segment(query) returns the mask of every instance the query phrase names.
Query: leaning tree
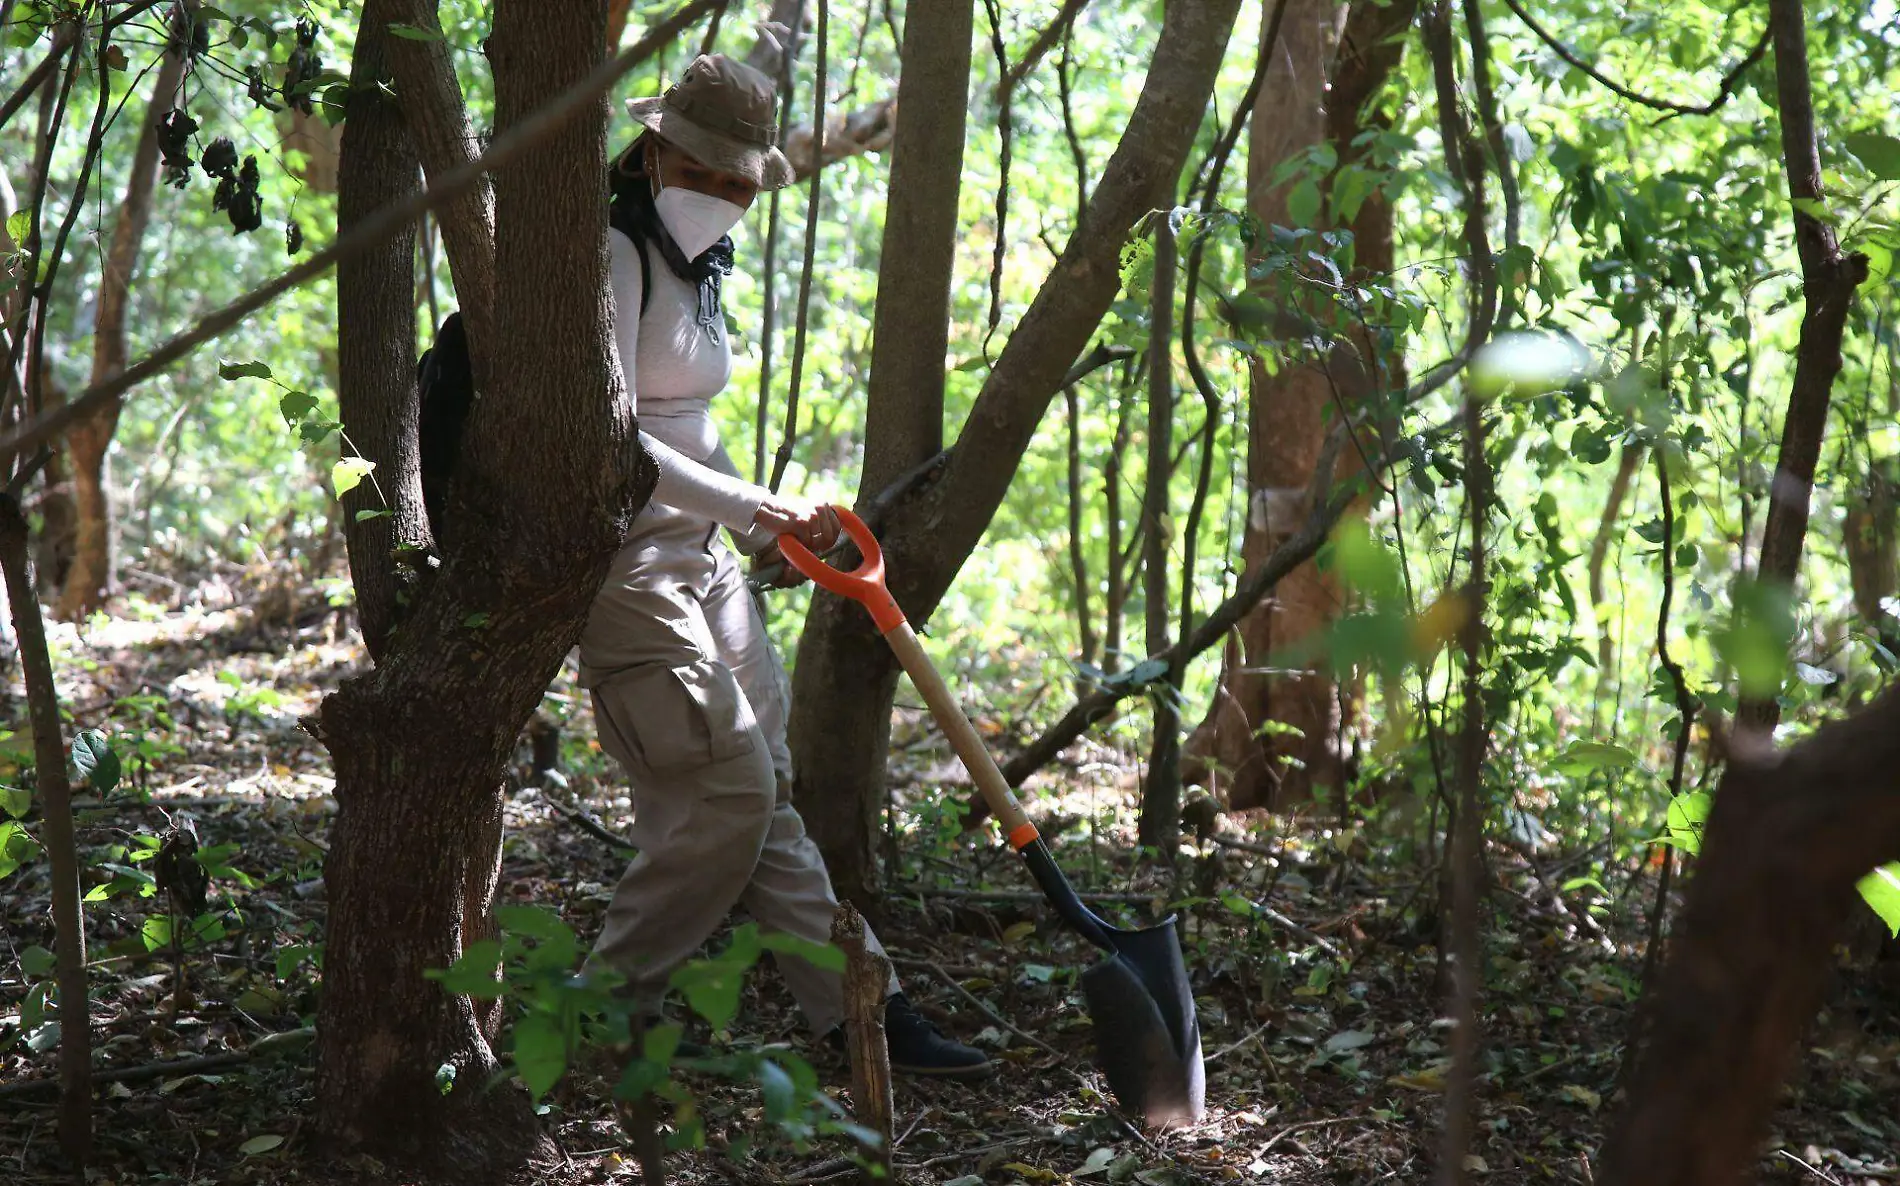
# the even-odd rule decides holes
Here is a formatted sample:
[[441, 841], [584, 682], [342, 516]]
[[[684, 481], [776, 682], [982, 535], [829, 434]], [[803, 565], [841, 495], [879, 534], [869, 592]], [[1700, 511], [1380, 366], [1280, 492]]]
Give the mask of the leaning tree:
[[[943, 342], [949, 277], [941, 264], [958, 230], [953, 219], [931, 216], [929, 197], [905, 192], [942, 184], [937, 172], [906, 154], [954, 150], [963, 136], [937, 118], [930, 133], [910, 138], [900, 121], [894, 152], [890, 206], [911, 211], [911, 224], [934, 239], [905, 243], [904, 252], [932, 277], [906, 286], [906, 302], [882, 300], [889, 277], [882, 271], [865, 448], [867, 466], [858, 501], [880, 531], [893, 593], [913, 621], [926, 620], [978, 544], [1007, 491], [1037, 427], [1121, 288], [1119, 253], [1138, 220], [1154, 208], [1173, 206], [1183, 165], [1202, 121], [1239, 7], [1238, 0], [1167, 4], [1146, 79], [1127, 126], [1064, 250], [997, 358], [953, 446], [930, 458], [943, 417], [941, 377], [912, 386], [880, 381], [880, 366], [917, 373], [917, 350], [889, 348], [893, 342]], [[839, 599], [816, 599], [800, 642], [794, 674], [791, 728], [799, 802], [827, 859], [837, 891], [867, 909], [875, 907], [874, 843], [898, 668], [860, 608]], [[936, 48], [929, 65], [945, 86], [967, 87], [967, 58]], [[967, 16], [932, 8], [909, 16], [967, 29]], [[906, 30], [905, 74], [918, 52]], [[943, 10], [966, 6], [944, 0]]]

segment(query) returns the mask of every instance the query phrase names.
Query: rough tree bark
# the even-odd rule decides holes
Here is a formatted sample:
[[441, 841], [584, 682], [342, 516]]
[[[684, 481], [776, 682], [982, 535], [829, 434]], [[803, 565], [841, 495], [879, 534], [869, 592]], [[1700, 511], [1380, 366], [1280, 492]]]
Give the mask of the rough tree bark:
[[[431, 541], [420, 486], [417, 433], [416, 318], [411, 286], [416, 231], [411, 224], [369, 253], [341, 262], [337, 269], [339, 410], [356, 446], [376, 466], [377, 484], [392, 505], [376, 507], [376, 488], [365, 482], [345, 498], [346, 542], [355, 585], [358, 623], [371, 659], [381, 661], [401, 603], [414, 597], [420, 569], [398, 562], [398, 547], [422, 548]], [[339, 155], [338, 231], [345, 234], [379, 209], [410, 197], [418, 188], [419, 162], [394, 92], [385, 49], [394, 39], [366, 17], [352, 53], [352, 83]], [[391, 515], [357, 522], [357, 511], [387, 508]]]
[[1855, 882], [1878, 865], [1900, 858], [1900, 691], [1890, 690], [1858, 715], [1826, 726], [1789, 751], [1771, 751], [1755, 736], [1737, 734], [1706, 830], [1658, 990], [1649, 1042], [1596, 1174], [1597, 1180], [1629, 1186], [1713, 1186], [1743, 1181], [1753, 1167], [1784, 1079], [1835, 967], [1830, 955], [1857, 900]]
[[[1170, 644], [1171, 625], [1169, 545], [1171, 541], [1169, 503], [1174, 405], [1173, 375], [1175, 300], [1178, 251], [1172, 208], [1150, 216], [1154, 246], [1149, 313], [1147, 454], [1143, 507], [1144, 644], [1150, 654], [1164, 652]], [[1178, 846], [1180, 826], [1180, 749], [1179, 672], [1173, 669], [1149, 691], [1153, 707], [1152, 738], [1138, 824], [1138, 841], [1171, 862]]]
[[[653, 479], [610, 354], [604, 201], [606, 105], [603, 100], [496, 176], [494, 266], [510, 280], [494, 293], [495, 360], [471, 414], [447, 513], [464, 524], [371, 672], [346, 682], [308, 723], [330, 751], [336, 774], [337, 821], [325, 870], [329, 899], [325, 989], [318, 1017], [318, 1106], [324, 1137], [335, 1151], [364, 1150], [458, 1183], [502, 1181], [534, 1140], [534, 1120], [523, 1095], [487, 1084], [497, 1062], [471, 1000], [446, 993], [423, 972], [450, 964], [489, 915], [499, 855], [501, 778], [516, 737], [578, 634], [595, 589]], [[497, 127], [504, 132], [599, 62], [605, 37], [606, 0], [551, 9], [530, 0], [500, 0], [487, 48], [495, 76]], [[407, 292], [410, 256], [392, 250], [375, 284]], [[345, 305], [340, 322], [375, 315], [375, 305]], [[361, 34], [373, 43], [386, 28], [366, 14]], [[378, 392], [356, 392], [346, 410], [373, 405]], [[438, 1091], [438, 1067], [454, 1068], [453, 1090]]]
[[[1267, 674], [1281, 665], [1274, 653], [1326, 626], [1340, 609], [1338, 582], [1310, 561], [1280, 584], [1273, 596], [1241, 623], [1242, 661], [1227, 665], [1208, 712], [1187, 744], [1186, 779], [1223, 789], [1229, 807], [1283, 806], [1307, 801], [1316, 787], [1337, 787], [1342, 779], [1340, 699], [1335, 683], [1323, 673]], [[1417, 0], [1354, 2], [1333, 46], [1337, 6], [1330, 0], [1289, 0], [1275, 66], [1255, 105], [1249, 156], [1249, 209], [1264, 222], [1290, 226], [1286, 187], [1269, 187], [1273, 170], [1287, 157], [1322, 140], [1332, 145], [1341, 169], [1359, 160], [1366, 149], [1353, 143], [1362, 132], [1390, 122], [1372, 103], [1399, 64]], [[1357, 334], [1322, 361], [1286, 368], [1273, 377], [1256, 367], [1249, 399], [1248, 467], [1249, 509], [1242, 545], [1242, 562], [1248, 570], [1264, 562], [1305, 520], [1304, 496], [1324, 437], [1326, 409], [1336, 398], [1355, 409], [1379, 390], [1397, 390], [1405, 384], [1397, 359], [1378, 357], [1372, 342]], [[1394, 265], [1392, 210], [1383, 192], [1373, 192], [1347, 220], [1327, 205], [1320, 221], [1353, 231], [1355, 271], [1368, 275], [1388, 273]]]
[[[1209, 0], [1199, 4], [1168, 4], [1151, 65], [1133, 114], [1076, 231], [996, 361], [954, 446], [932, 479], [887, 502], [877, 518], [893, 592], [913, 623], [926, 620], [983, 534], [1006, 493], [1035, 429], [1120, 288], [1118, 264], [1121, 245], [1140, 216], [1171, 202], [1180, 171], [1207, 103], [1238, 8], [1238, 0]], [[815, 805], [828, 796], [861, 805], [881, 802], [893, 684], [881, 680], [795, 691], [794, 754], [802, 803]], [[826, 807], [812, 828], [834, 873], [845, 884], [869, 885], [873, 809]], [[893, 664], [882, 641], [835, 615], [813, 615], [800, 644], [800, 660], [832, 650], [834, 662], [860, 664], [869, 672]], [[877, 493], [864, 488], [858, 501], [866, 505]]]
[[[101, 276], [93, 340], [92, 384], [108, 379], [123, 370], [128, 360], [127, 316], [133, 278], [151, 211], [158, 170], [158, 121], [173, 108], [186, 65], [183, 53], [167, 51], [156, 73], [150, 104], [133, 154], [125, 195], [119, 206]], [[111, 578], [111, 507], [106, 482], [106, 456], [117, 426], [123, 400], [116, 400], [74, 425], [68, 437], [67, 456], [73, 501], [71, 555], [62, 579], [56, 610], [59, 617], [72, 621], [100, 606]], [[63, 541], [47, 540], [56, 549]]]
[[[911, 113], [895, 137], [881, 254], [869, 387], [862, 491], [875, 493], [942, 449], [944, 373], [967, 104], [948, 100], [969, 91], [974, 0], [942, 0], [913, 10], [906, 25], [899, 99]], [[900, 674], [860, 606], [841, 599], [820, 596], [813, 601], [795, 669], [790, 725], [801, 784], [823, 787], [851, 778], [857, 759], [842, 747], [804, 744], [814, 724], [805, 706], [821, 704], [835, 689], [852, 689], [889, 706]], [[826, 794], [807, 795], [801, 806], [815, 834], [864, 846], [826, 852], [837, 892], [868, 910], [875, 906], [872, 846], [881, 796]], [[863, 738], [877, 749], [877, 768], [882, 770], [887, 731], [880, 729]]]
[[[390, 38], [384, 56], [393, 75], [412, 143], [430, 183], [480, 156], [446, 38], [441, 37], [435, 0], [366, 0], [362, 26], [383, 30], [393, 21], [439, 34], [428, 39]], [[488, 185], [482, 183], [438, 212], [442, 240], [469, 337], [471, 361], [478, 386], [484, 380], [495, 329], [491, 322], [497, 282], [494, 197]]]
[[[1774, 45], [1782, 150], [1794, 212], [1795, 239], [1802, 273], [1804, 308], [1789, 399], [1765, 521], [1757, 577], [1762, 583], [1792, 591], [1798, 576], [1814, 478], [1829, 412], [1833, 382], [1842, 367], [1841, 345], [1855, 290], [1868, 276], [1868, 258], [1859, 252], [1843, 254], [1831, 226], [1816, 215], [1824, 197], [1813, 106], [1802, 0], [1770, 0], [1769, 17]], [[1779, 703], [1772, 699], [1743, 701], [1736, 716], [1739, 728], [1771, 732], [1779, 717]]]

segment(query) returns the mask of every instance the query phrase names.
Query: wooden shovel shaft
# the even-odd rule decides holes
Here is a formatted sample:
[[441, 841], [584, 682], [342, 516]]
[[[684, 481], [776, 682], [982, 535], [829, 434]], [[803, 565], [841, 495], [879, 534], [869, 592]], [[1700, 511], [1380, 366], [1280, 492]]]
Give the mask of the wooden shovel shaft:
[[991, 754], [920, 644], [909, 623], [901, 621], [883, 634], [977, 785], [980, 792], [1002, 826], [1012, 848], [1019, 850], [1037, 838], [1037, 831], [1022, 810]]

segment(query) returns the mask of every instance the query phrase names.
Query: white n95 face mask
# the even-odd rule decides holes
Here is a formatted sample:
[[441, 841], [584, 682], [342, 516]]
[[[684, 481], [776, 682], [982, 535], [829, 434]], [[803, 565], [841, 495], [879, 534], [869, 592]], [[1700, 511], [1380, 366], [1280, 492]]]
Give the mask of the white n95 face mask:
[[661, 221], [685, 257], [690, 260], [698, 257], [738, 224], [746, 211], [735, 203], [697, 191], [674, 186], [663, 186], [655, 198], [655, 205]]

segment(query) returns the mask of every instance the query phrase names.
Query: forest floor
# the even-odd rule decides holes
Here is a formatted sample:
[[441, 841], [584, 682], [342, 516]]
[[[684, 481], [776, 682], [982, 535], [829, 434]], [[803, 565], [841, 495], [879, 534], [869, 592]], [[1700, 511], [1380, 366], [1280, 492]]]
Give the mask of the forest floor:
[[[1142, 1134], [1109, 1114], [1075, 975], [1092, 957], [1034, 901], [1016, 864], [983, 834], [958, 836], [952, 807], [967, 789], [930, 732], [910, 721], [893, 744], [896, 877], [882, 903], [881, 933], [914, 999], [950, 1033], [993, 1050], [1003, 1071], [981, 1086], [899, 1081], [896, 1165], [907, 1182], [1426, 1182], [1434, 1163], [1446, 1062], [1427, 855], [1371, 826], [1225, 817], [1222, 842], [1197, 839], [1171, 873], [1133, 864], [1124, 820], [1136, 780], [1134, 767], [1105, 749], [1039, 779], [1035, 804], [1075, 880], [1133, 921], [1177, 909], [1199, 1004], [1208, 1075], [1206, 1120], [1184, 1131]], [[234, 574], [75, 628], [54, 628], [63, 690], [77, 725], [111, 732], [145, 804], [117, 799], [82, 812], [81, 842], [94, 850], [87, 885], [119, 888], [91, 911], [98, 1090], [93, 1184], [393, 1181], [372, 1163], [328, 1161], [314, 1136], [311, 1025], [324, 899], [320, 860], [333, 812], [325, 754], [295, 722], [364, 659], [320, 596], [259, 575]], [[1475, 1181], [1582, 1181], [1613, 1113], [1654, 879], [1613, 869], [1577, 886], [1604, 844], [1571, 853], [1491, 848]], [[1763, 1181], [1900, 1181], [1900, 1014], [1870, 972], [1843, 974], [1813, 1031], [1761, 1165]], [[577, 806], [609, 831], [627, 826], [626, 793], [595, 749], [584, 705], [564, 676], [548, 705], [567, 717], [567, 791], [524, 790], [509, 801], [502, 898], [556, 909], [586, 939], [594, 933], [623, 857], [575, 819]], [[0, 1178], [23, 1185], [66, 1181], [53, 1135], [53, 1034], [20, 1032], [39, 947], [52, 946], [43, 862], [0, 882]], [[842, 1137], [799, 1150], [763, 1137], [740, 1162], [718, 1151], [762, 1126], [757, 1089], [693, 1081], [710, 1149], [671, 1155], [677, 1181], [740, 1183], [850, 1181]], [[236, 845], [224, 859], [244, 875], [213, 883], [214, 929], [177, 961], [119, 846], [188, 815], [205, 846]], [[567, 1185], [638, 1180], [602, 1082], [574, 1073], [546, 1101], [545, 1125], [560, 1155], [519, 1179]], [[812, 1049], [774, 972], [752, 976], [739, 1020], [720, 1042], [787, 1045], [807, 1053], [842, 1099], [846, 1078], [841, 1059]]]

